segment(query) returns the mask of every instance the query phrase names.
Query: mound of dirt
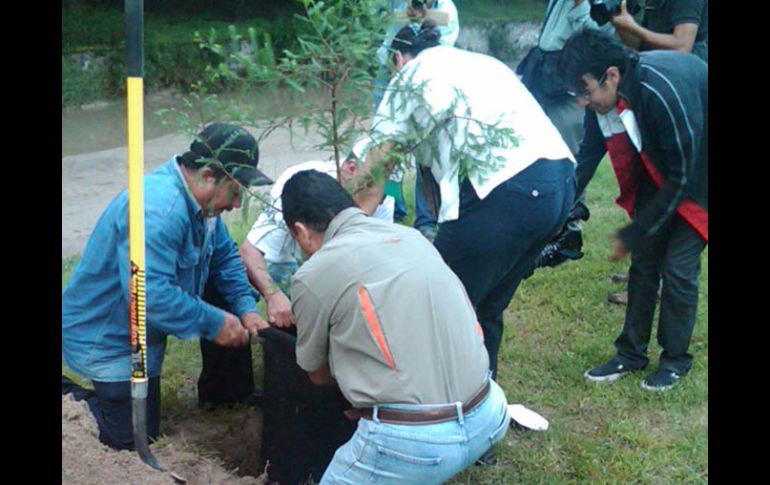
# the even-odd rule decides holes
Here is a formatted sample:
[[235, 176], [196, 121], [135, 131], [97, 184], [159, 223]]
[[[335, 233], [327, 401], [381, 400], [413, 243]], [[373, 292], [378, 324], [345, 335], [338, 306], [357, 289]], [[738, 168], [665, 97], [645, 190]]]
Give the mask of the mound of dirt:
[[[267, 483], [266, 477], [238, 476], [228, 472], [220, 456], [225, 456], [228, 466], [237, 463], [241, 474], [245, 467], [256, 466], [258, 441], [253, 439], [245, 440], [244, 436], [259, 437], [259, 421], [254, 419], [254, 413], [241, 412], [232, 415], [232, 419], [218, 423], [194, 422], [177, 425], [176, 429], [151, 447], [153, 453], [168, 471], [159, 472], [144, 464], [135, 452], [114, 450], [98, 442], [98, 428], [85, 402], [74, 402], [70, 394], [62, 397], [62, 484], [85, 485], [119, 484], [166, 485], [185, 482], [175, 479], [172, 473], [184, 479], [190, 485], [218, 484], [229, 485], [263, 485]], [[216, 449], [216, 453], [200, 451], [203, 442]]]

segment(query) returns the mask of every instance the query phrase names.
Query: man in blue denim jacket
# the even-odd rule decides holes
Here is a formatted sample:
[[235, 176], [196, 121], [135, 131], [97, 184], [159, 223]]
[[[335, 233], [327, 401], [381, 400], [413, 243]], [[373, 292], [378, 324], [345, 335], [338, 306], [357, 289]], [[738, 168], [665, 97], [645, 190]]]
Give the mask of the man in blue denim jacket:
[[[202, 131], [185, 154], [175, 157], [144, 178], [146, 259], [147, 365], [150, 382], [147, 401], [148, 434], [152, 440], [159, 435], [160, 408], [159, 379], [168, 334], [181, 339], [203, 338], [225, 347], [242, 347], [248, 343], [249, 335], [268, 325], [259, 317], [257, 306], [236, 246], [219, 215], [224, 211], [239, 207], [241, 203], [241, 187], [265, 181], [266, 177], [257, 169], [258, 151], [256, 140], [244, 130], [233, 125], [211, 124]], [[123, 190], [109, 205], [97, 223], [78, 265], [62, 296], [62, 356], [69, 368], [94, 382], [94, 392], [87, 395], [86, 400], [98, 423], [102, 443], [121, 449], [132, 449], [130, 376], [128, 192]], [[232, 313], [213, 306], [200, 298], [209, 279], [224, 298]]]

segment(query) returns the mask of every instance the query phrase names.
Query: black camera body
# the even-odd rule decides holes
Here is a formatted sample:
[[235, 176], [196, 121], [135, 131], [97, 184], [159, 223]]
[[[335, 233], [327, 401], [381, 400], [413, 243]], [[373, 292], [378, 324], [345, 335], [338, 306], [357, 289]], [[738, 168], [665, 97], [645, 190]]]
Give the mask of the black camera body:
[[[589, 0], [590, 6], [590, 16], [600, 26], [605, 24], [610, 21], [614, 14], [619, 13], [622, 0]], [[630, 15], [634, 15], [642, 8], [638, 0], [627, 0], [626, 8]]]

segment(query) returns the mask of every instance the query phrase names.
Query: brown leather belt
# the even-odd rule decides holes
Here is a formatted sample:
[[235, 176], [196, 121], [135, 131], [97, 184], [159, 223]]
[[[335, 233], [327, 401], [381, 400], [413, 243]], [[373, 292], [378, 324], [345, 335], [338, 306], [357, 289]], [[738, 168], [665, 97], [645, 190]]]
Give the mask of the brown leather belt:
[[[422, 410], [415, 410], [384, 408], [382, 407], [378, 408], [377, 416], [379, 421], [390, 424], [413, 425], [432, 424], [450, 421], [458, 418], [457, 406], [448, 403], [447, 405], [437, 406]], [[467, 414], [483, 402], [489, 393], [490, 387], [490, 383], [488, 379], [482, 388], [462, 406], [462, 413]], [[352, 420], [362, 418], [371, 420], [373, 415], [373, 408], [360, 408], [358, 409], [352, 409], [345, 412], [346, 416]]]

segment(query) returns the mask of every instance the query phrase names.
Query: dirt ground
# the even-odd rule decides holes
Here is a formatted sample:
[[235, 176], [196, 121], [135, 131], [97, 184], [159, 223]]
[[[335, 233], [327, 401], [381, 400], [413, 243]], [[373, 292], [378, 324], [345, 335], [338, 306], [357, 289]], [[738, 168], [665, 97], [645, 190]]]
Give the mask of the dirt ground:
[[[251, 476], [237, 476], [244, 470], [237, 470], [226, 462], [235, 457], [220, 453], [220, 449], [257, 456], [258, 438], [261, 427], [259, 415], [252, 409], [231, 412], [227, 421], [207, 420], [193, 420], [172, 427], [172, 431], [150, 447], [153, 453], [161, 464], [167, 468], [166, 472], [157, 471], [143, 463], [136, 452], [114, 450], [98, 442], [98, 427], [85, 402], [74, 402], [69, 394], [62, 397], [62, 485], [107, 485], [111, 484], [162, 485], [185, 483], [192, 485], [216, 484], [229, 485], [263, 485], [267, 483], [265, 476], [258, 478]], [[202, 449], [202, 443], [206, 443], [208, 448]], [[211, 452], [211, 445], [217, 450]]]

